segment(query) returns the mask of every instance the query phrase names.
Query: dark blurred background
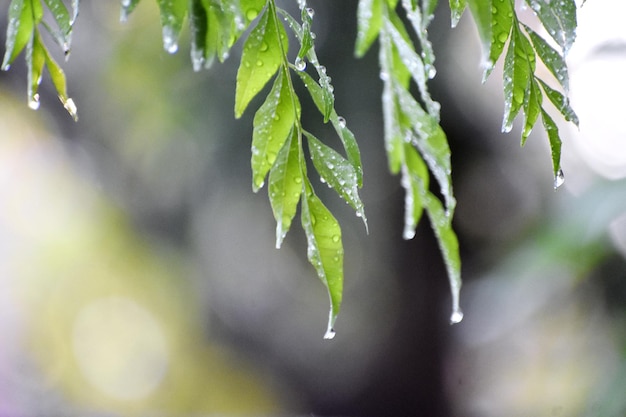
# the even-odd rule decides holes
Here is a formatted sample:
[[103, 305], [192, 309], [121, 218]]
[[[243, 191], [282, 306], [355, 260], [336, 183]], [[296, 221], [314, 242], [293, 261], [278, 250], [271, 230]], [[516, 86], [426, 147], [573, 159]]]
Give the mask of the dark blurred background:
[[[41, 85], [41, 108], [35, 113], [26, 106], [26, 69], [20, 57], [0, 81], [0, 416], [99, 415], [387, 416], [468, 417], [582, 416], [617, 417], [626, 413], [625, 307], [626, 185], [625, 129], [622, 125], [626, 32], [616, 19], [621, 0], [585, 5], [580, 13], [579, 39], [570, 56], [572, 103], [581, 120], [581, 130], [561, 125], [566, 183], [556, 193], [552, 187], [550, 151], [539, 124], [523, 150], [519, 145], [519, 127], [507, 136], [500, 133], [503, 103], [499, 71], [481, 86], [480, 47], [469, 13], [453, 31], [445, 3], [440, 6], [429, 34], [436, 50], [438, 74], [431, 84], [431, 93], [442, 105], [441, 119], [453, 152], [453, 176], [458, 202], [454, 223], [461, 243], [464, 283], [462, 294], [465, 321], [450, 327], [450, 300], [447, 280], [437, 245], [425, 218], [412, 241], [402, 240], [404, 196], [398, 178], [389, 175], [384, 150], [376, 47], [361, 61], [353, 58], [357, 0], [313, 1], [317, 53], [333, 79], [337, 108], [359, 140], [365, 171], [364, 200], [369, 221], [369, 236], [352, 210], [318, 182], [313, 184], [342, 223], [346, 253], [344, 303], [333, 341], [322, 340], [327, 318], [327, 294], [306, 259], [306, 241], [296, 221], [281, 250], [274, 249], [274, 223], [266, 192], [252, 193], [249, 163], [253, 111], [263, 100], [257, 97], [240, 121], [233, 117], [235, 79], [241, 44], [235, 46], [226, 63], [198, 73], [192, 72], [186, 31], [175, 56], [162, 51], [156, 2], [142, 1], [127, 23], [119, 23], [119, 5], [114, 2], [82, 2], [70, 60], [63, 64], [80, 119], [75, 124], [58, 101], [47, 77]], [[331, 146], [339, 145], [310, 102], [303, 99], [303, 125]], [[7, 2], [2, 2], [1, 21], [6, 22]]]

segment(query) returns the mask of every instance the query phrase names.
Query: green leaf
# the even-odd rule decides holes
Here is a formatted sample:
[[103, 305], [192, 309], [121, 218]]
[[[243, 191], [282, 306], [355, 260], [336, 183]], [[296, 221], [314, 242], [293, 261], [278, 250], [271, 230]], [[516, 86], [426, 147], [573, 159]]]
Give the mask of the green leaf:
[[64, 107], [76, 122], [78, 119], [77, 108], [73, 100], [67, 95], [66, 78], [64, 72], [54, 59], [50, 55], [47, 50], [43, 48], [45, 55], [46, 65], [54, 86], [57, 92], [58, 96]]
[[200, 71], [205, 64], [207, 57], [208, 24], [209, 18], [203, 0], [190, 0], [189, 17], [191, 36], [191, 58], [194, 71]]
[[491, 73], [504, 48], [506, 42], [509, 38], [513, 24], [514, 11], [511, 0], [468, 0], [471, 11], [478, 28], [479, 34], [482, 40], [484, 54], [486, 58], [484, 64], [485, 70], [483, 74], [483, 81], [484, 83]]
[[65, 55], [69, 53], [71, 46], [71, 35], [73, 22], [69, 12], [62, 0], [44, 0], [44, 1], [51, 13], [59, 29], [58, 31], [51, 30], [46, 24], [46, 26], [59, 45], [63, 48]]
[[448, 213], [451, 216], [456, 205], [456, 201], [453, 194], [451, 176], [451, 154], [445, 133], [438, 124], [437, 120], [423, 110], [411, 95], [405, 90], [396, 84], [394, 90], [401, 111], [413, 130], [414, 134], [411, 139], [420, 152], [434, 176], [440, 186], [441, 192], [445, 199]]
[[379, 34], [382, 25], [383, 7], [383, 0], [360, 0], [357, 9], [357, 34], [355, 48], [355, 53], [356, 57], [363, 57]]
[[551, 151], [552, 161], [553, 167], [553, 171], [555, 178], [555, 185], [556, 183], [556, 179], [559, 175], [560, 168], [561, 146], [562, 142], [560, 138], [557, 125], [555, 123], [545, 110], [542, 109], [542, 119], [544, 127], [548, 135]]
[[542, 61], [560, 84], [566, 93], [569, 91], [569, 81], [567, 65], [563, 57], [542, 38], [531, 29], [526, 26], [524, 26], [529, 35], [536, 52]]
[[547, 31], [562, 49], [565, 56], [575, 41], [576, 35], [577, 20], [576, 15], [576, 5], [574, 0], [561, 0], [557, 1], [541, 0], [526, 0], [540, 20]]
[[35, 24], [33, 20], [33, 11], [31, 5], [31, 1], [27, 0], [12, 0], [9, 6], [7, 32], [6, 36], [5, 53], [2, 65], [2, 70], [8, 70], [11, 64], [31, 39]]
[[572, 121], [577, 127], [579, 124], [579, 120], [574, 110], [570, 107], [569, 100], [562, 94], [558, 91], [553, 89], [540, 79], [537, 79], [545, 93], [548, 98], [557, 109], [564, 117], [566, 121]]
[[310, 183], [305, 176], [304, 181], [304, 190], [305, 196], [302, 200], [301, 220], [307, 239], [307, 256], [310, 263], [314, 266], [320, 279], [327, 288], [330, 300], [330, 306], [328, 326], [324, 337], [328, 339], [334, 337], [334, 325], [341, 306], [343, 287], [343, 262], [344, 254], [341, 230], [338, 222], [315, 194]]
[[450, 0], [449, 3], [451, 11], [451, 25], [453, 28], [456, 27], [465, 9], [467, 0]]
[[280, 248], [283, 240], [290, 228], [293, 219], [296, 213], [298, 203], [303, 189], [302, 180], [303, 176], [301, 168], [301, 150], [299, 134], [297, 129], [292, 129], [291, 134], [286, 144], [282, 147], [270, 172], [268, 188], [271, 206], [277, 223], [276, 234], [276, 247]]
[[273, 86], [265, 101], [255, 114], [253, 125], [252, 154], [251, 163], [253, 178], [253, 188], [255, 192], [263, 186], [265, 177], [275, 162], [278, 154], [289, 136], [296, 119], [297, 109], [297, 99], [292, 93], [288, 80], [289, 75], [282, 71], [276, 78]]
[[431, 115], [437, 119], [439, 118], [440, 105], [431, 98], [426, 84], [427, 76], [424, 65], [418, 54], [414, 50], [412, 45], [398, 28], [402, 24], [398, 19], [394, 22], [385, 19], [385, 28], [388, 32], [394, 45], [397, 49], [400, 59], [406, 67], [417, 85], [422, 99], [425, 104], [428, 111]]
[[[431, 11], [421, 9], [410, 0], [402, 0], [402, 4], [408, 19], [412, 25], [418, 37], [421, 48], [421, 55], [428, 78], [434, 78], [436, 71], [434, 65], [435, 58], [432, 45], [428, 38], [428, 26], [433, 16]], [[429, 5], [424, 2], [423, 4], [424, 8], [429, 7]]]
[[462, 283], [461, 278], [461, 264], [458, 240], [446, 211], [439, 200], [430, 192], [423, 190], [423, 199], [425, 208], [436, 236], [448, 275], [449, 284], [451, 289], [452, 307], [451, 323], [457, 323], [462, 320], [463, 314], [460, 308], [460, 291]]
[[358, 217], [361, 217], [367, 230], [367, 221], [364, 210], [364, 206], [358, 194], [358, 183], [356, 173], [352, 165], [338, 153], [321, 142], [311, 134], [305, 131], [304, 134], [308, 141], [312, 161], [323, 182], [327, 183], [329, 187], [332, 187], [356, 212]]
[[389, 169], [392, 174], [397, 174], [401, 169], [404, 156], [403, 149], [404, 138], [400, 126], [400, 120], [396, 100], [390, 83], [386, 82], [383, 88], [382, 99], [383, 113], [384, 131], [385, 147], [388, 159]]
[[38, 109], [40, 104], [38, 90], [38, 88], [41, 82], [42, 74], [46, 59], [45, 47], [41, 43], [39, 37], [38, 32], [35, 32], [26, 47], [26, 61], [28, 69], [28, 87], [27, 91], [29, 107], [33, 109]]
[[[333, 108], [330, 115], [330, 120], [334, 128], [341, 140], [347, 156], [355, 171], [357, 176], [357, 180], [359, 188], [362, 186], [363, 174], [360, 152], [359, 148], [353, 133], [347, 128], [345, 119], [339, 117]], [[297, 71], [297, 72], [319, 111], [323, 115], [325, 111], [324, 95], [322, 87], [307, 73], [303, 71]]]
[[160, 11], [162, 31], [163, 45], [164, 49], [169, 53], [175, 53], [178, 49], [178, 39], [181, 31], [188, 6], [188, 0], [158, 0], [158, 3]]
[[235, 117], [240, 118], [249, 103], [261, 90], [277, 71], [287, 51], [288, 43], [286, 34], [282, 25], [276, 21], [274, 13], [266, 11], [256, 26], [249, 35], [244, 45], [240, 64], [237, 75], [235, 109]]
[[[122, 1], [122, 3], [120, 15], [120, 22], [124, 22], [128, 20], [128, 16], [132, 13], [138, 4], [140, 0], [125, 0], [127, 1]], [[74, 9], [77, 10], [77, 8]]]
[[529, 87], [530, 80], [535, 68], [535, 54], [529, 41], [517, 27], [514, 27], [504, 64], [504, 105], [505, 103], [502, 131], [507, 132], [511, 131], [514, 119], [525, 102]]
[[405, 190], [405, 218], [403, 235], [404, 239], [411, 239], [415, 236], [416, 228], [422, 216], [423, 210], [422, 193], [421, 189], [428, 189], [429, 179], [428, 168], [414, 147], [405, 142], [404, 146], [405, 162], [402, 166], [402, 179], [401, 183]]
[[543, 99], [541, 92], [537, 83], [534, 78], [530, 80], [529, 91], [525, 98], [524, 105], [525, 121], [522, 133], [521, 146], [525, 145], [526, 140], [530, 134], [535, 124], [540, 113]]

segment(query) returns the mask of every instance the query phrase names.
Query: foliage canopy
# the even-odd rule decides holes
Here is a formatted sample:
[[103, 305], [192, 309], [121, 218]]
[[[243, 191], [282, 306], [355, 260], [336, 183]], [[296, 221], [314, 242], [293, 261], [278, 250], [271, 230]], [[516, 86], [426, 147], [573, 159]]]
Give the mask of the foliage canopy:
[[[335, 108], [332, 79], [317, 58], [312, 27], [315, 11], [302, 0], [297, 0], [300, 14], [294, 17], [274, 0], [157, 0], [160, 11], [163, 48], [170, 53], [177, 52], [179, 36], [187, 20], [191, 35], [191, 58], [193, 69], [197, 71], [227, 59], [231, 48], [246, 34], [236, 79], [234, 114], [240, 118], [255, 97], [271, 82], [269, 93], [254, 115], [251, 152], [252, 186], [255, 193], [268, 182], [269, 199], [276, 222], [276, 248], [280, 247], [300, 207], [300, 221], [307, 239], [307, 257], [329, 292], [330, 310], [326, 339], [334, 336], [334, 324], [341, 307], [344, 251], [340, 225], [315, 192], [307, 167], [308, 158], [319, 177], [352, 207], [367, 227], [364, 205], [357, 192], [363, 184], [363, 170], [356, 138]], [[450, 150], [446, 135], [439, 123], [440, 106], [429, 94], [428, 81], [436, 75], [434, 52], [427, 33], [439, 0], [360, 0], [356, 12], [358, 29], [354, 54], [361, 58], [378, 39], [385, 149], [391, 173], [400, 175], [405, 192], [405, 220], [403, 238], [411, 239], [425, 211], [439, 244], [448, 273], [452, 296], [451, 323], [459, 322], [463, 317], [459, 304], [461, 266], [458, 241], [451, 224], [456, 204], [451, 179]], [[578, 124], [578, 120], [568, 101], [568, 73], [564, 58], [575, 40], [576, 5], [574, 0], [526, 0], [519, 7], [531, 7], [537, 22], [521, 22], [515, 0], [450, 0], [451, 22], [454, 28], [467, 7], [475, 21], [483, 47], [484, 81], [491, 73], [496, 63], [504, 53], [504, 112], [502, 131], [511, 132], [515, 118], [522, 112], [524, 121], [520, 139], [523, 146], [540, 117], [550, 143], [555, 189], [564, 181], [560, 165], [561, 141], [557, 126], [545, 107], [548, 102], [568, 121]], [[39, 108], [39, 87], [45, 66], [62, 103], [72, 117], [77, 120], [77, 108], [67, 93], [65, 74], [42, 40], [41, 29], [48, 31], [67, 57], [70, 53], [72, 32], [79, 10], [79, 1], [45, 0], [11, 0], [8, 11], [6, 47], [1, 69], [6, 70], [23, 50], [27, 65], [27, 94], [29, 107]], [[341, 153], [330, 147], [303, 127], [300, 99], [293, 85], [301, 82], [319, 111], [321, 120], [332, 125], [343, 146]], [[121, 0], [121, 21], [127, 20], [140, 0]], [[547, 81], [538, 77], [539, 60], [553, 77]], [[550, 37], [545, 39], [532, 27], [542, 26]], [[288, 31], [297, 39], [295, 54]]]

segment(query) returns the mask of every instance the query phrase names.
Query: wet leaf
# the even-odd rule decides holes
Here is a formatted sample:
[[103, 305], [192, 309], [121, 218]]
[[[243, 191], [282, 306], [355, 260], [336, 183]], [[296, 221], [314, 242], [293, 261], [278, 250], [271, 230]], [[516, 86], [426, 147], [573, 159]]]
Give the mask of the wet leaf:
[[356, 173], [352, 165], [338, 153], [321, 142], [311, 134], [307, 132], [303, 132], [307, 139], [313, 163], [322, 180], [335, 190], [356, 212], [359, 217], [361, 217], [367, 230], [367, 221], [364, 210], [364, 206], [358, 194], [358, 183]]
[[28, 69], [28, 87], [27, 91], [29, 107], [36, 110], [39, 106], [39, 98], [38, 89], [41, 82], [44, 65], [45, 65], [46, 57], [45, 47], [41, 43], [38, 33], [34, 33], [26, 48], [26, 61]]
[[315, 194], [310, 183], [305, 177], [304, 182], [305, 198], [302, 199], [301, 222], [307, 238], [307, 256], [309, 261], [314, 267], [320, 279], [328, 289], [330, 301], [329, 321], [325, 338], [332, 338], [334, 334], [334, 324], [341, 307], [343, 288], [343, 263], [344, 253], [341, 229], [338, 222]]
[[202, 69], [206, 61], [208, 53], [207, 49], [208, 29], [208, 24], [209, 20], [205, 6], [202, 0], [190, 0], [189, 17], [191, 37], [191, 58], [194, 71], [198, 71]]
[[77, 108], [73, 100], [68, 96], [66, 84], [66, 78], [64, 72], [54, 59], [50, 55], [44, 47], [46, 66], [50, 75], [58, 96], [64, 107], [76, 122], [78, 119]]
[[73, 25], [72, 17], [62, 0], [43, 0], [50, 11], [59, 29], [58, 31], [53, 30], [46, 25], [49, 31], [58, 43], [63, 49], [66, 54], [70, 52], [71, 42], [72, 23]]
[[5, 53], [2, 65], [2, 70], [8, 70], [11, 64], [25, 47], [31, 38], [36, 24], [33, 20], [33, 11], [31, 5], [31, 1], [27, 0], [12, 0], [9, 6], [7, 32], [6, 36]]
[[553, 167], [553, 172], [556, 179], [560, 170], [561, 146], [562, 142], [560, 138], [557, 125], [555, 123], [545, 110], [542, 109], [542, 119], [544, 127], [548, 135], [551, 150], [551, 154]]
[[478, 27], [479, 34], [482, 40], [485, 58], [484, 63], [485, 70], [483, 74], [483, 83], [488, 78], [501, 54], [510, 35], [513, 24], [514, 11], [510, 0], [468, 0], [470, 8]]
[[284, 145], [296, 120], [297, 110], [297, 99], [292, 93], [287, 79], [288, 75], [282, 70], [276, 78], [272, 88], [265, 101], [255, 114], [253, 125], [252, 154], [251, 163], [253, 178], [253, 188], [255, 192], [263, 186], [265, 177], [275, 162], [279, 152]]
[[543, 97], [537, 83], [534, 78], [530, 80], [529, 91], [525, 98], [524, 107], [525, 120], [523, 130], [522, 132], [521, 145], [523, 147], [534, 126], [541, 111]]
[[465, 9], [467, 0], [450, 0], [449, 2], [451, 13], [451, 25], [454, 29], [458, 23]]
[[526, 0], [526, 1], [538, 17], [546, 30], [562, 49], [565, 56], [575, 41], [576, 35], [577, 20], [576, 15], [576, 5], [574, 0]]
[[160, 11], [162, 31], [163, 45], [164, 49], [169, 53], [175, 53], [178, 49], [178, 40], [188, 8], [188, 0], [158, 0], [158, 3]]
[[252, 31], [245, 42], [237, 75], [236, 89], [235, 116], [240, 118], [250, 101], [254, 98], [277, 71], [287, 50], [288, 43], [286, 34], [282, 25], [276, 20], [273, 12], [266, 12]]
[[[363, 179], [363, 172], [361, 160], [360, 151], [354, 135], [346, 125], [345, 123], [340, 123], [339, 117], [333, 108], [329, 118], [334, 128], [341, 140], [347, 156], [356, 173], [358, 185], [361, 188]], [[296, 71], [309, 93], [319, 111], [323, 115], [325, 111], [324, 95], [322, 87], [307, 73], [303, 71]]]
[[529, 41], [518, 28], [514, 27], [504, 64], [504, 115], [502, 127], [502, 132], [509, 132], [512, 128], [513, 122], [525, 102], [529, 87], [531, 77], [534, 73], [535, 65], [535, 54]]
[[374, 41], [377, 37], [382, 25], [383, 7], [383, 0], [360, 0], [357, 9], [357, 34], [355, 48], [355, 54], [358, 58], [364, 56], [371, 46]]
[[428, 168], [413, 146], [405, 142], [404, 147], [405, 162], [402, 167], [402, 178], [401, 183], [405, 190], [405, 218], [403, 235], [404, 239], [411, 239], [415, 236], [416, 228], [422, 216], [423, 212], [422, 189], [428, 189], [429, 179]]
[[273, 167], [270, 172], [268, 188], [270, 201], [275, 219], [277, 223], [276, 234], [276, 247], [280, 248], [283, 240], [290, 228], [293, 219], [296, 213], [298, 203], [303, 189], [302, 180], [303, 176], [301, 168], [301, 153], [298, 133], [297, 129], [292, 129], [290, 136], [288, 140], [280, 151]]
[[569, 91], [569, 80], [567, 66], [563, 57], [542, 38], [531, 29], [525, 26], [525, 29], [529, 35], [535, 50], [542, 61], [546, 66], [546, 67], [554, 76], [566, 93]]
[[572, 121], [577, 127], [579, 124], [579, 120], [575, 112], [570, 106], [569, 101], [566, 96], [565, 96], [558, 91], [553, 89], [549, 86], [543, 81], [539, 79], [537, 79], [545, 93], [548, 98], [561, 114], [562, 114], [566, 121]]

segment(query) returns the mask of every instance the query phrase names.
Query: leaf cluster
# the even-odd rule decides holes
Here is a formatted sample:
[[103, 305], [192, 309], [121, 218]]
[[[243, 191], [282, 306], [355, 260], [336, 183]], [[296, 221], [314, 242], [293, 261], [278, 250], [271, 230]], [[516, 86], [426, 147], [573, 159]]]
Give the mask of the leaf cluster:
[[[268, 92], [254, 116], [251, 152], [252, 188], [256, 192], [267, 183], [270, 204], [276, 221], [276, 248], [280, 247], [298, 212], [307, 241], [307, 257], [328, 290], [330, 309], [326, 339], [334, 336], [334, 324], [341, 307], [343, 288], [343, 245], [340, 225], [315, 192], [308, 170], [312, 166], [321, 181], [332, 188], [362, 219], [367, 229], [364, 207], [358, 193], [364, 181], [358, 142], [334, 107], [334, 87], [325, 67], [318, 60], [312, 28], [315, 11], [302, 0], [297, 0], [300, 14], [295, 17], [277, 5], [275, 0], [156, 0], [159, 6], [163, 46], [168, 53], [177, 53], [180, 34], [187, 20], [191, 36], [191, 58], [193, 69], [197, 71], [227, 59], [234, 44], [246, 34], [236, 79], [234, 114], [239, 119], [258, 95]], [[436, 75], [434, 51], [427, 32], [439, 0], [360, 0], [356, 13], [358, 30], [354, 54], [361, 58], [378, 39], [385, 147], [391, 173], [400, 175], [405, 194], [405, 212], [404, 239], [411, 239], [424, 213], [428, 217], [440, 247], [452, 293], [452, 323], [459, 322], [463, 316], [459, 303], [461, 268], [458, 239], [451, 224], [456, 204], [452, 184], [451, 152], [445, 133], [440, 125], [440, 104], [429, 95], [428, 82]], [[564, 58], [575, 40], [576, 6], [573, 0], [525, 0], [551, 39], [547, 40], [518, 18], [514, 0], [449, 0], [452, 27], [456, 25], [467, 8], [472, 13], [483, 45], [485, 68], [483, 81], [490, 75], [496, 63], [504, 53], [504, 114], [502, 130], [508, 133], [519, 113], [524, 115], [521, 143], [525, 143], [540, 116], [550, 143], [556, 188], [564, 179], [560, 166], [561, 142], [557, 126], [543, 104], [548, 101], [567, 120], [578, 125], [578, 120], [567, 99], [569, 78]], [[70, 49], [72, 28], [78, 13], [78, 0], [72, 0], [69, 8], [60, 0], [12, 0], [9, 6], [6, 48], [2, 68], [6, 70], [24, 48], [28, 69], [28, 100], [32, 109], [39, 106], [38, 88], [43, 70], [47, 67], [62, 103], [76, 120], [76, 107], [66, 92], [65, 75], [42, 41], [40, 26], [49, 32], [68, 57]], [[296, 93], [294, 82], [302, 83], [324, 122], [332, 125], [343, 146], [342, 152], [336, 151], [303, 127], [300, 98]], [[121, 20], [125, 21], [138, 5], [139, 0], [121, 0]], [[536, 74], [539, 60], [555, 79], [545, 81]], [[297, 52], [290, 53], [290, 38], [297, 41]], [[52, 21], [44, 18], [46, 9]]]

